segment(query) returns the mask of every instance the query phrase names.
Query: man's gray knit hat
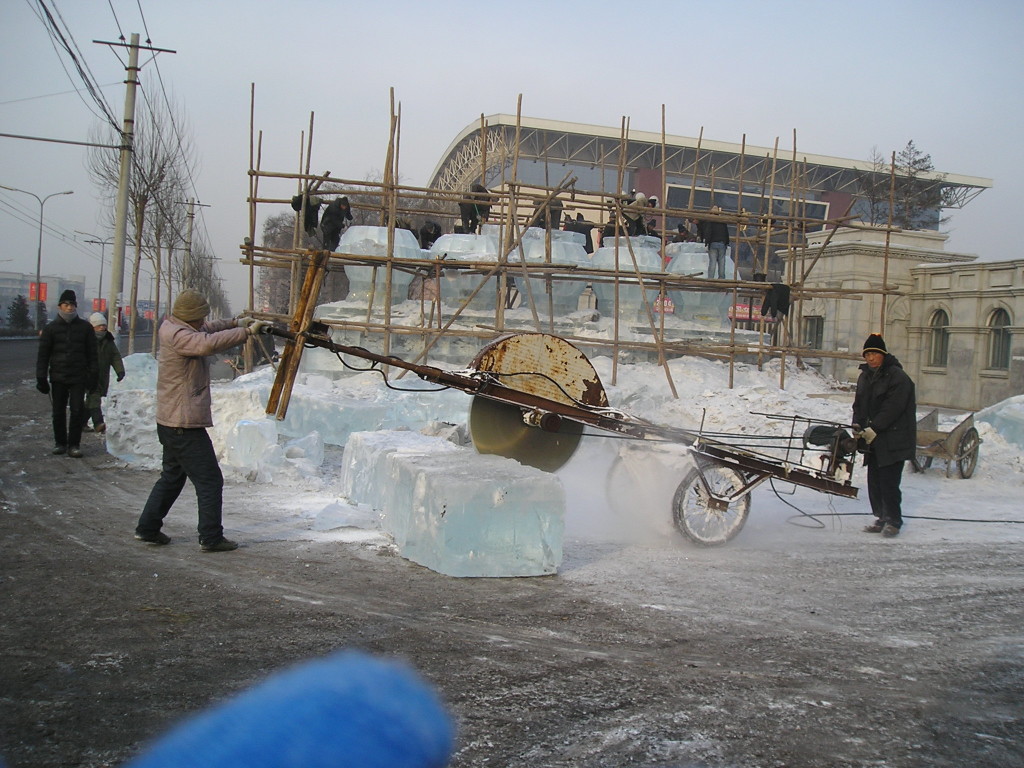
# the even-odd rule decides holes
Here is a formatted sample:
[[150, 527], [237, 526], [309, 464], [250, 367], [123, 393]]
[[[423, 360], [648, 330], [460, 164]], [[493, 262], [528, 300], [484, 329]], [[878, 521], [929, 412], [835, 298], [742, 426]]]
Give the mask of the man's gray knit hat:
[[210, 311], [210, 306], [206, 299], [196, 291], [189, 288], [180, 293], [174, 303], [172, 313], [176, 317], [186, 322], [192, 322], [206, 318]]

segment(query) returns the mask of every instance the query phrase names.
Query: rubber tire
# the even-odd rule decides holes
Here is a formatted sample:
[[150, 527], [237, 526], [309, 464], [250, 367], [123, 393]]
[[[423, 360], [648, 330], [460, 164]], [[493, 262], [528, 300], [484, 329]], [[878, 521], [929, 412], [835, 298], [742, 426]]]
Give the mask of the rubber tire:
[[957, 448], [957, 455], [962, 457], [957, 462], [959, 473], [962, 479], [969, 479], [973, 474], [977, 465], [980, 441], [977, 431], [973, 426], [964, 433]]
[[[706, 505], [704, 487], [700, 478], [701, 471], [694, 467], [686, 475], [674, 494], [672, 506], [675, 525], [682, 535], [697, 545], [710, 547], [725, 544], [740, 532], [748, 516], [751, 501], [749, 492], [730, 503], [725, 513], [709, 510]], [[711, 464], [702, 469], [709, 486], [717, 493], [727, 492], [745, 484], [740, 473], [732, 468]]]

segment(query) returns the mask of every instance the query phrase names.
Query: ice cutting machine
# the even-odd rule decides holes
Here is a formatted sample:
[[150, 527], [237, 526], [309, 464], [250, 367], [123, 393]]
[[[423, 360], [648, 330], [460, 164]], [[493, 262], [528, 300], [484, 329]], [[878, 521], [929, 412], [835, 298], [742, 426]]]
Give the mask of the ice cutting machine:
[[[772, 478], [833, 495], [855, 498], [859, 490], [850, 483], [857, 443], [843, 425], [798, 417], [763, 415], [791, 422], [790, 435], [769, 440], [783, 440], [783, 459], [754, 448], [764, 436], [722, 434], [658, 425], [611, 407], [597, 371], [581, 351], [565, 339], [545, 333], [514, 333], [497, 339], [482, 348], [465, 371], [450, 371], [331, 341], [328, 326], [313, 322], [301, 333], [272, 326], [269, 332], [289, 342], [272, 391], [281, 393], [289, 354], [295, 354], [297, 345], [323, 348], [340, 356], [345, 355], [412, 372], [425, 381], [459, 389], [473, 396], [468, 424], [476, 451], [503, 456], [546, 471], [556, 471], [572, 457], [587, 426], [628, 438], [672, 442], [688, 446], [695, 463], [679, 485], [673, 500], [673, 516], [678, 529], [688, 538], [701, 545], [723, 544], [739, 532], [749, 512], [751, 490]], [[285, 412], [272, 402], [266, 410], [283, 418]], [[798, 437], [795, 425], [808, 425]]]

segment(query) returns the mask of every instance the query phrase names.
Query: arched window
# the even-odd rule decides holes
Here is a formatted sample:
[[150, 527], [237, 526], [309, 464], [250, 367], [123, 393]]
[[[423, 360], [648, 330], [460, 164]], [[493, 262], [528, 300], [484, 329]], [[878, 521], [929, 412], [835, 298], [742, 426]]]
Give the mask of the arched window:
[[930, 337], [928, 362], [929, 366], [943, 367], [947, 365], [949, 342], [949, 316], [943, 309], [938, 309], [932, 315], [930, 323]]
[[1006, 310], [1000, 308], [995, 310], [990, 317], [988, 325], [989, 329], [989, 369], [1008, 370], [1010, 359], [1010, 334], [1009, 329], [1010, 319]]

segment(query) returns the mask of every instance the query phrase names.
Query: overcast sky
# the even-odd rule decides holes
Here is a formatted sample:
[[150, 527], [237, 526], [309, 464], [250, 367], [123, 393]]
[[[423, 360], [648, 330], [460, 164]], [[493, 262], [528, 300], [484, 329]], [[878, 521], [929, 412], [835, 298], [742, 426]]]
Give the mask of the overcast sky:
[[[614, 3], [601, 0], [373, 2], [226, 0], [45, 0], [46, 7], [63, 18], [114, 115], [123, 115], [123, 53], [92, 43], [138, 32], [154, 46], [177, 52], [142, 58], [145, 97], [162, 101], [161, 85], [181, 108], [198, 154], [194, 194], [205, 206], [199, 222], [216, 255], [235, 311], [243, 309], [247, 278], [237, 248], [248, 229], [249, 85], [256, 84], [255, 124], [263, 133], [263, 170], [295, 171], [301, 135], [315, 112], [313, 169], [357, 180], [383, 168], [387, 148], [390, 87], [402, 109], [400, 171], [403, 182], [423, 186], [453, 137], [482, 114], [515, 113], [519, 93], [524, 116], [617, 127], [626, 115], [633, 130], [661, 131], [661, 105], [665, 104], [668, 133], [729, 141], [791, 149], [795, 130], [799, 152], [866, 160], [875, 146], [886, 157], [912, 139], [940, 171], [994, 179], [994, 186], [961, 211], [950, 211], [948, 250], [976, 254], [984, 260], [1020, 258], [1019, 239], [1009, 235], [1019, 211], [1012, 188], [1024, 178], [1019, 132], [1024, 120], [1020, 82], [1024, 69], [1024, 5], [1017, 0], [928, 1], [864, 0], [860, 3], [739, 1]], [[82, 84], [47, 36], [36, 0], [1, 0], [0, 10], [0, 132], [86, 142], [98, 119], [73, 91]], [[76, 229], [109, 238], [106, 213], [85, 169], [85, 148], [0, 137], [0, 183], [43, 196], [70, 189], [75, 193], [46, 202], [43, 271], [87, 275], [87, 296], [95, 295], [100, 266], [99, 248], [70, 241]], [[39, 204], [27, 195], [0, 190], [0, 269], [35, 273]]]

